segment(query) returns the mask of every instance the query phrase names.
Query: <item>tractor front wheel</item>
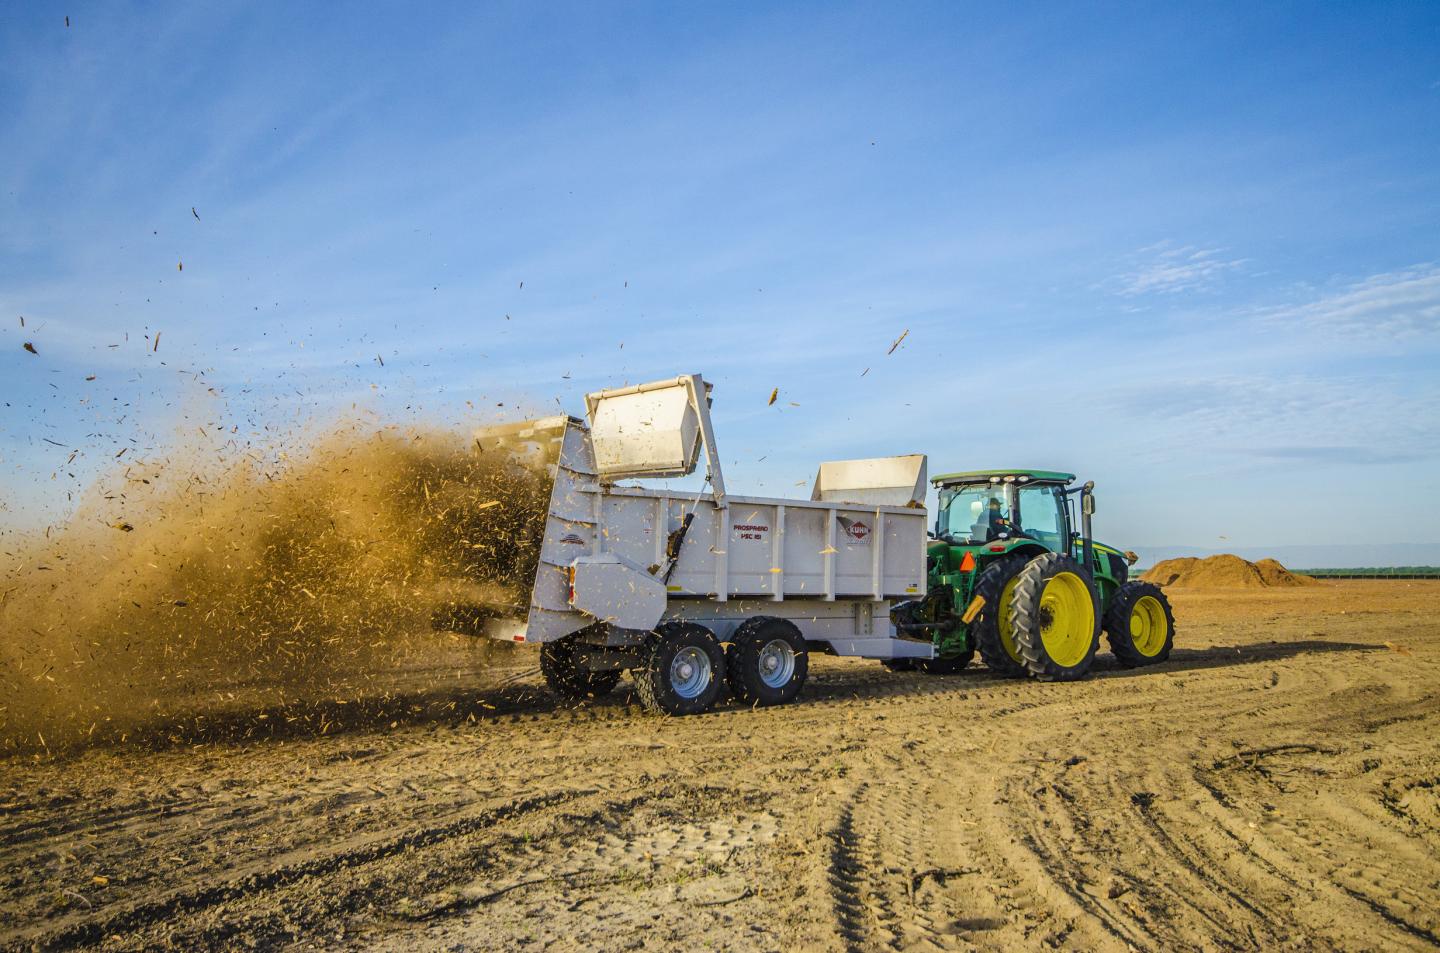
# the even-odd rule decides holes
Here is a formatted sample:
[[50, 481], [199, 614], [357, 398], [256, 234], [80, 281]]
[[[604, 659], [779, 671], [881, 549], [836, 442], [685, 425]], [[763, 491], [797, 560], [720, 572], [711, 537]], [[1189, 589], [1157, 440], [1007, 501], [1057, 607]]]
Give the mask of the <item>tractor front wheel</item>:
[[1091, 667], [1098, 645], [1100, 626], [1098, 593], [1090, 574], [1070, 556], [1048, 552], [1031, 560], [1016, 578], [1009, 608], [1015, 643], [1030, 674], [1043, 681], [1068, 681], [1082, 678]]
[[1168, 659], [1173, 647], [1174, 631], [1173, 613], [1167, 598], [1161, 589], [1152, 583], [1136, 581], [1124, 584], [1116, 592], [1104, 617], [1104, 626], [1111, 649], [1120, 665], [1129, 668], [1161, 663]]

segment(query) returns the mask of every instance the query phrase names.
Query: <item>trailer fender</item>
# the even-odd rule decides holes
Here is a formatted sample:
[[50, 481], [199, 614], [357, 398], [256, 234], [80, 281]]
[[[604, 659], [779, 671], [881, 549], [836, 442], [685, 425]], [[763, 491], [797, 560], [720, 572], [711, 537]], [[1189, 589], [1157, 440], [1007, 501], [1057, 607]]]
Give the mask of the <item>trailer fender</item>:
[[665, 610], [667, 595], [664, 583], [640, 567], [612, 553], [580, 557], [572, 562], [569, 572], [569, 602], [576, 609], [620, 629], [652, 630], [660, 620]]

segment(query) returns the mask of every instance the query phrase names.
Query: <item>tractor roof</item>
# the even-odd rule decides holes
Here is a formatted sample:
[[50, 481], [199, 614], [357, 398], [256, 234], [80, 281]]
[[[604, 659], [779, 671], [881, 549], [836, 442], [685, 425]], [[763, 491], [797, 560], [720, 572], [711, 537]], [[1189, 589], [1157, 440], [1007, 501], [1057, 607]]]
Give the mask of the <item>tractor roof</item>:
[[992, 477], [1004, 478], [1009, 477], [1026, 477], [1028, 482], [1036, 482], [1069, 484], [1075, 480], [1075, 474], [1054, 471], [1027, 469], [993, 469], [942, 474], [931, 477], [930, 483], [938, 486], [943, 485], [989, 482]]

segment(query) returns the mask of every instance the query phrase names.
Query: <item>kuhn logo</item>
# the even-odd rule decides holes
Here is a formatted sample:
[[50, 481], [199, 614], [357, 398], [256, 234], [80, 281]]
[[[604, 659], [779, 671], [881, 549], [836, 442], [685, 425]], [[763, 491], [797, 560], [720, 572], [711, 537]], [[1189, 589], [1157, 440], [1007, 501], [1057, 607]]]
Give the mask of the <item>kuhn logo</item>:
[[870, 535], [870, 529], [867, 524], [859, 521], [852, 521], [847, 519], [841, 518], [839, 522], [847, 536], [857, 542], [863, 542], [867, 541]]
[[586, 541], [578, 535], [573, 533], [571, 533], [561, 537], [560, 542], [566, 544], [571, 544], [584, 545]]

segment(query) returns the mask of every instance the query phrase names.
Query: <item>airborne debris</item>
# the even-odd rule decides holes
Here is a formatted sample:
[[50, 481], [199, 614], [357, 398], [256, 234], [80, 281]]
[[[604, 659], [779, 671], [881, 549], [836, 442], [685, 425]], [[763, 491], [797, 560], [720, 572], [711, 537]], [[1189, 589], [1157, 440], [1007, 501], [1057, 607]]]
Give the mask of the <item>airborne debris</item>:
[[[475, 454], [469, 436], [359, 424], [262, 458], [241, 447], [217, 458], [210, 444], [170, 450], [166, 460], [137, 458], [140, 447], [127, 448], [112, 479], [96, 486], [80, 517], [48, 539], [37, 533], [0, 572], [0, 632], [31, 632], [25, 640], [0, 639], [0, 753], [40, 749], [40, 731], [51, 748], [164, 738], [202, 741], [222, 731], [337, 730], [336, 703], [346, 706], [348, 724], [396, 714], [387, 680], [433, 650], [437, 619], [467, 624], [457, 608], [513, 600], [516, 553], [543, 534], [549, 479], [505, 454]], [[260, 684], [270, 707], [225, 725], [191, 717], [206, 696]], [[172, 476], [154, 481], [163, 461]]]
[[778, 397], [778, 387], [773, 389], [771, 394], [768, 399], [767, 406], [771, 406], [775, 403]]
[[23, 348], [27, 351], [32, 354], [39, 354], [33, 343], [27, 341], [22, 344]]
[[892, 344], [887, 352], [887, 355], [893, 354], [895, 351], [908, 335], [910, 329], [906, 328], [902, 333]]
[[198, 213], [192, 205], [192, 214], [198, 222], [200, 219]]

